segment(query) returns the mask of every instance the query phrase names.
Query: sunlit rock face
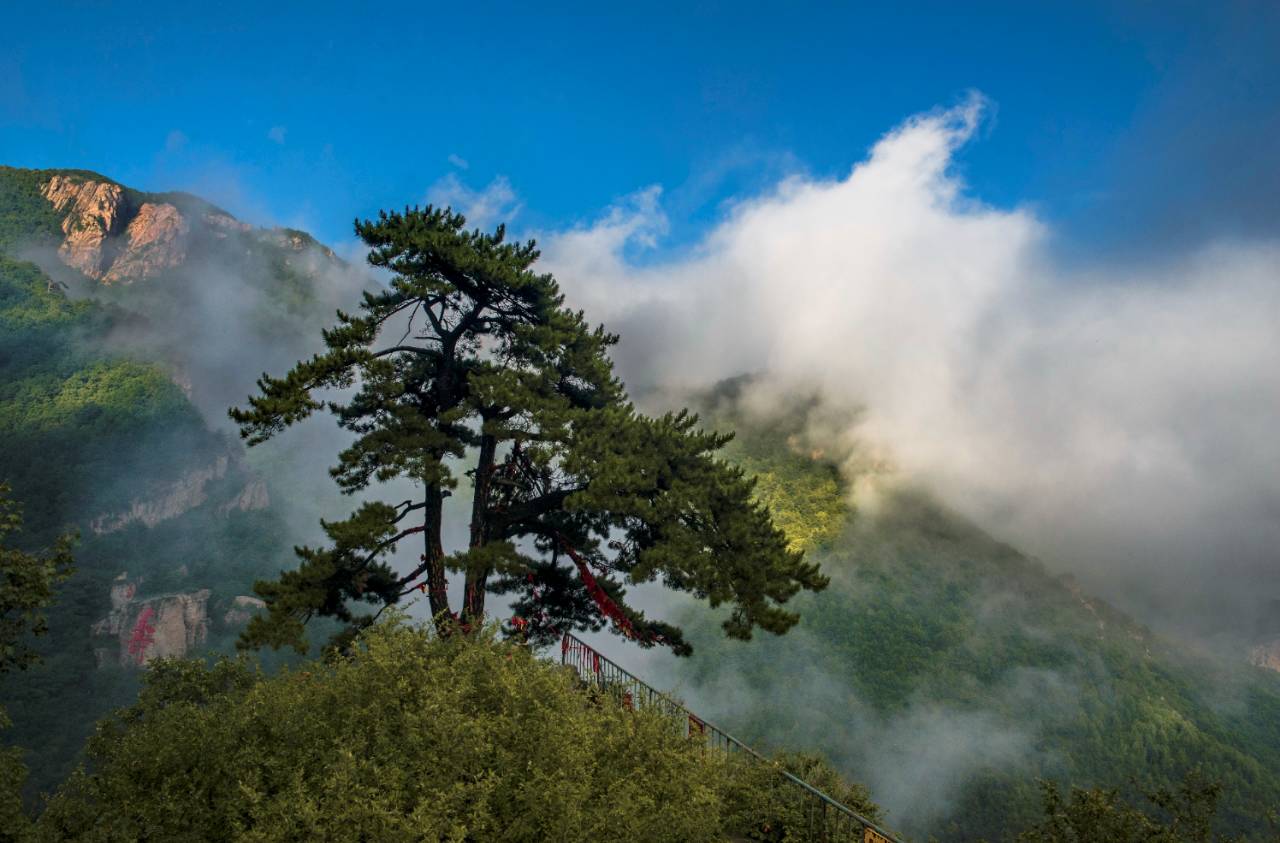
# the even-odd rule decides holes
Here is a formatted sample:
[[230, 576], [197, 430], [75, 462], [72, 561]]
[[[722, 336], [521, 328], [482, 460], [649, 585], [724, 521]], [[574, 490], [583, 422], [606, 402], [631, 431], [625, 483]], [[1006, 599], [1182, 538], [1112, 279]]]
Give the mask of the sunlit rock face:
[[174, 205], [147, 203], [141, 206], [126, 230], [128, 242], [101, 278], [104, 283], [128, 282], [155, 276], [182, 263], [185, 259], [190, 225]]
[[107, 245], [108, 238], [124, 230], [127, 199], [123, 188], [115, 184], [86, 181], [67, 176], [54, 175], [41, 192], [57, 211], [67, 211], [61, 226], [66, 238], [59, 248], [59, 256], [63, 262], [92, 278], [100, 279], [110, 263]]
[[126, 283], [155, 276], [181, 264], [186, 259], [190, 225], [177, 207], [167, 203], [145, 203], [134, 209], [125, 190], [117, 184], [87, 180], [72, 176], [55, 175], [43, 187], [42, 194], [57, 211], [66, 213], [61, 226], [66, 238], [57, 250], [61, 261], [89, 277], [107, 284]]

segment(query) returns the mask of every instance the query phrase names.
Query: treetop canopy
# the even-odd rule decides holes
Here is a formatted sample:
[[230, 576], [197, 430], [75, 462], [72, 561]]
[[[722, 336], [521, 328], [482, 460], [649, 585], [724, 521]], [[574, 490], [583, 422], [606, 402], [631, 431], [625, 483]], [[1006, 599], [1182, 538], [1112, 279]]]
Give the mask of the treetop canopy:
[[[325, 349], [278, 378], [264, 374], [246, 408], [229, 411], [250, 445], [264, 441], [322, 408], [355, 436], [330, 473], [347, 494], [376, 489], [379, 482], [407, 478], [421, 491], [414, 500], [365, 502], [343, 521], [323, 523], [329, 545], [297, 548], [301, 567], [259, 587], [270, 612], [252, 622], [244, 643], [302, 646], [302, 623], [317, 615], [334, 617], [354, 631], [414, 591], [426, 593], [438, 624], [475, 629], [483, 622], [487, 592], [510, 594], [519, 633], [543, 642], [568, 629], [599, 629], [607, 624], [643, 646], [666, 645], [679, 654], [690, 651], [677, 627], [648, 618], [625, 602], [626, 586], [654, 581], [731, 610], [723, 626], [729, 635], [748, 639], [756, 626], [780, 634], [798, 619], [781, 606], [801, 588], [820, 590], [827, 580], [787, 542], [752, 495], [752, 481], [714, 454], [732, 436], [699, 429], [697, 417], [684, 410], [651, 418], [632, 406], [607, 354], [617, 337], [587, 323], [583, 312], [568, 309], [554, 277], [533, 270], [539, 254], [534, 243], [507, 243], [503, 226], [490, 233], [466, 229], [463, 215], [427, 206], [356, 222], [356, 231], [370, 248], [369, 262], [393, 273], [388, 289], [365, 293], [357, 314], [338, 312], [336, 325], [323, 332]], [[446, 552], [440, 534], [446, 499], [459, 489], [460, 473], [470, 479], [470, 526], [467, 547]], [[423, 543], [418, 563], [405, 572], [392, 567], [388, 555], [411, 536]], [[462, 601], [456, 611], [448, 593], [449, 572], [462, 573]], [[360, 602], [377, 607], [374, 613], [357, 613]]]

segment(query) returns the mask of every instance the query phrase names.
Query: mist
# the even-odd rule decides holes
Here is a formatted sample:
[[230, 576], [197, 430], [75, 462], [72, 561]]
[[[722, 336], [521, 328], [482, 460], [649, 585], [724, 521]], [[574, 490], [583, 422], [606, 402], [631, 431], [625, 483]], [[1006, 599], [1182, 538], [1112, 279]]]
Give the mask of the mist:
[[853, 459], [848, 469], [855, 505], [870, 514], [879, 490], [906, 482], [927, 487], [953, 509], [1156, 627], [1209, 639], [1251, 636], [1264, 604], [1280, 592], [1276, 555], [1280, 537], [1280, 288], [1280, 241], [1224, 236], [1134, 262], [1059, 257], [1054, 229], [1029, 206], [1001, 208], [986, 204], [964, 183], [956, 158], [982, 127], [989, 104], [975, 93], [957, 106], [913, 116], [884, 135], [842, 179], [790, 176], [763, 194], [738, 200], [690, 251], [667, 260], [643, 254], [666, 230], [659, 187], [648, 187], [618, 202], [590, 225], [540, 234], [544, 266], [560, 279], [570, 302], [623, 337], [615, 357], [632, 392], [696, 388], [739, 373], [758, 372], [755, 401], [766, 406], [816, 391], [826, 417], [844, 420], [818, 433]]

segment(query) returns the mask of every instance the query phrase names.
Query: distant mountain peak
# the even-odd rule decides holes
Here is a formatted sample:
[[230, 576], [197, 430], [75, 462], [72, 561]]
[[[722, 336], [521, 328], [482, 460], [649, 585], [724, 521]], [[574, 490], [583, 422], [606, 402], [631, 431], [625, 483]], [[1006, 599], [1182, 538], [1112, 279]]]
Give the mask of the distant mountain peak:
[[40, 181], [40, 195], [61, 218], [62, 241], [56, 251], [61, 263], [104, 285], [129, 284], [159, 276], [182, 265], [195, 250], [197, 241], [218, 241], [247, 234], [253, 241], [291, 253], [300, 253], [314, 249], [323, 259], [338, 262], [336, 254], [305, 232], [288, 228], [259, 228], [239, 220], [227, 212], [187, 193], [148, 194], [133, 190], [104, 177], [84, 171], [46, 171], [48, 178]]

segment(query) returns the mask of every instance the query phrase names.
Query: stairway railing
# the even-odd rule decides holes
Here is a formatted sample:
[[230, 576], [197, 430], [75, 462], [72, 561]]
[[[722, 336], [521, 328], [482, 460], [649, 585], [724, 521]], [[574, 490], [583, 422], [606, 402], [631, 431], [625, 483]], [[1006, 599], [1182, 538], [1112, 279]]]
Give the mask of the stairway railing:
[[[728, 733], [699, 717], [679, 703], [629, 672], [574, 635], [565, 632], [561, 644], [562, 664], [573, 669], [584, 683], [620, 694], [624, 705], [634, 708], [651, 708], [682, 721], [686, 736], [700, 735], [708, 744], [729, 752], [741, 752], [760, 762], [769, 764], [773, 762]], [[779, 769], [782, 776], [797, 788], [798, 795], [804, 799], [810, 840], [836, 842], [857, 841], [864, 843], [901, 843], [899, 838], [788, 771]]]

